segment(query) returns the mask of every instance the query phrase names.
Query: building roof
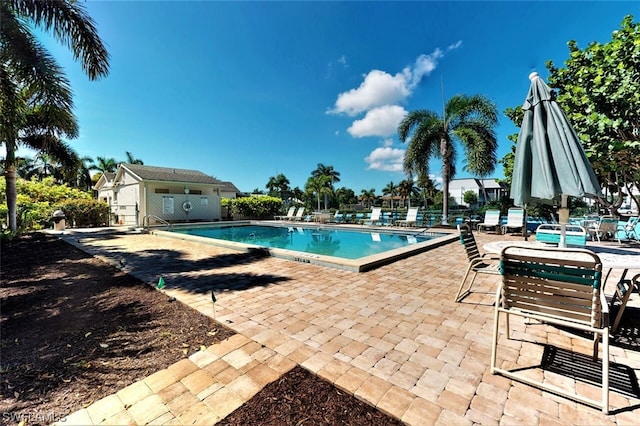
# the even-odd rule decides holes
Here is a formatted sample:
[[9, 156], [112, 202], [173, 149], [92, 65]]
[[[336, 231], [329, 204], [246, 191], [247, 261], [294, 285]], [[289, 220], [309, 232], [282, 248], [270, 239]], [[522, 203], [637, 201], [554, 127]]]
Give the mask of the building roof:
[[188, 183], [211, 184], [221, 186], [222, 182], [197, 170], [171, 168], [133, 164], [128, 164], [122, 163], [121, 167], [127, 170], [136, 176], [141, 180], [154, 181], [162, 181]]
[[234, 192], [238, 194], [239, 194], [243, 193], [231, 182], [227, 181], [219, 181], [220, 185], [221, 183], [220, 189], [221, 191], [226, 192]]

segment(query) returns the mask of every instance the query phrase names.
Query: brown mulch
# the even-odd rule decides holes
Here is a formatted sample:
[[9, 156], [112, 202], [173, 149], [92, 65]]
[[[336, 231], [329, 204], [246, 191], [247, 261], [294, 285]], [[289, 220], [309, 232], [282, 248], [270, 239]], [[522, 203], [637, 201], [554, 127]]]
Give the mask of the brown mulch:
[[[201, 349], [232, 336], [233, 331], [144, 283], [52, 236], [42, 233], [32, 233], [2, 244], [0, 252], [0, 424], [16, 424], [20, 416], [28, 416], [30, 424], [47, 424], [51, 421], [38, 421], [38, 415], [58, 418], [82, 408], [184, 358]], [[229, 425], [387, 425], [402, 424], [301, 368], [297, 367], [260, 392], [220, 423]]]

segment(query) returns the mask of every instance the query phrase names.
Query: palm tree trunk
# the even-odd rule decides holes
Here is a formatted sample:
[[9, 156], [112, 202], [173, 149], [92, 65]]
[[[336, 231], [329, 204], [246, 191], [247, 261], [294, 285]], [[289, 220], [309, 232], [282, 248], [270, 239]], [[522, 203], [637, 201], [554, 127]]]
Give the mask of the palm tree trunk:
[[8, 213], [8, 223], [9, 229], [14, 233], [17, 229], [17, 221], [16, 217], [17, 205], [16, 173], [15, 165], [6, 165], [4, 173], [6, 184], [6, 197]]
[[443, 181], [443, 204], [442, 221], [442, 225], [448, 225], [448, 212], [449, 208], [448, 204], [449, 198], [449, 186], [451, 167], [450, 163], [451, 159], [451, 148], [447, 142], [446, 138], [442, 138], [440, 147], [443, 161], [443, 171], [442, 175]]

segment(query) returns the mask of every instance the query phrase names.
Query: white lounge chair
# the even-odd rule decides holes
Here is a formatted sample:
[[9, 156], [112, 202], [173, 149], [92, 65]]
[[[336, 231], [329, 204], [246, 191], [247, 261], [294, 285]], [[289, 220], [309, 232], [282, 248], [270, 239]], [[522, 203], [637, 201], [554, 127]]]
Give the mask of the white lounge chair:
[[286, 215], [278, 215], [274, 216], [274, 220], [289, 220], [293, 218], [294, 214], [295, 214], [296, 208], [295, 206], [291, 206], [288, 211]]
[[305, 208], [303, 207], [299, 207], [296, 212], [296, 213], [291, 219], [291, 220], [296, 221], [302, 221]]
[[511, 208], [508, 210], [507, 223], [502, 226], [502, 233], [505, 234], [512, 230], [518, 231], [523, 229], [524, 223], [524, 209], [520, 208]]
[[396, 223], [402, 226], [415, 226], [417, 220], [418, 208], [419, 207], [412, 207], [408, 209], [406, 218], [403, 220], [398, 220]]
[[498, 231], [500, 224], [500, 210], [487, 210], [485, 213], [485, 217], [483, 222], [478, 224], [477, 227], [478, 231], [487, 230], [487, 228], [492, 228]]
[[372, 210], [370, 218], [364, 221], [365, 226], [366, 225], [370, 225], [372, 226], [377, 223], [381, 223], [381, 216], [382, 208], [378, 207], [373, 207]]

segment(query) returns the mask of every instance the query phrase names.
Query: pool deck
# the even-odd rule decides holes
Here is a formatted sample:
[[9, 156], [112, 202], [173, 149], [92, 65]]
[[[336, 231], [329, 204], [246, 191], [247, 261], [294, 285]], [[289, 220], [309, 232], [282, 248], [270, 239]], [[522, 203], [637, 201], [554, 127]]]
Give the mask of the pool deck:
[[[162, 275], [167, 285], [162, 291], [239, 333], [227, 340], [212, 346], [69, 415], [61, 425], [130, 424], [212, 424], [228, 415], [267, 385], [298, 364], [349, 393], [409, 425], [536, 424], [637, 424], [640, 398], [611, 391], [612, 414], [606, 415], [595, 409], [495, 375], [489, 372], [493, 318], [493, 300], [499, 276], [477, 276], [474, 292], [460, 303], [452, 302], [467, 264], [464, 248], [455, 242], [361, 273], [239, 252], [229, 249], [124, 230], [112, 233], [68, 230], [58, 236], [153, 286]], [[515, 316], [511, 321], [517, 337], [526, 329], [540, 341], [586, 354], [591, 350], [591, 340], [542, 324], [526, 325]], [[625, 324], [610, 345], [612, 362], [640, 370], [640, 323]], [[517, 338], [507, 342], [509, 359], [535, 358], [538, 348]], [[476, 235], [478, 245], [497, 240], [519, 240], [523, 238], [482, 233]], [[567, 380], [585, 392], [597, 395], [599, 389]], [[619, 273], [616, 269], [609, 279], [608, 295]], [[638, 306], [638, 295], [633, 296], [628, 309]], [[214, 289], [217, 300], [214, 308], [209, 291]]]

